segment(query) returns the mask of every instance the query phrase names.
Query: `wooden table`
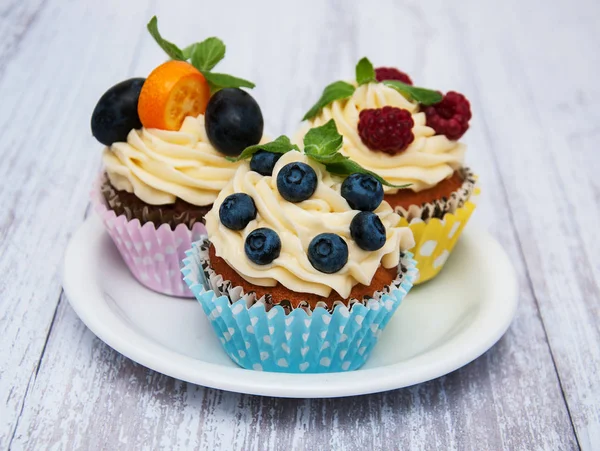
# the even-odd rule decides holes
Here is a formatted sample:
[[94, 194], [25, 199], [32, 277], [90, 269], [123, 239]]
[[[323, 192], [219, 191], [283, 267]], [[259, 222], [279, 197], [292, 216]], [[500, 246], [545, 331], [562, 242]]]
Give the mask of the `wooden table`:
[[[3, 0], [0, 11], [0, 449], [343, 449], [352, 450], [375, 449], [600, 449], [600, 51], [600, 5], [597, 0], [413, 1], [245, 1]], [[61, 266], [66, 242], [84, 219], [91, 184], [100, 167], [101, 146], [90, 136], [90, 114], [99, 96], [111, 85], [130, 76], [144, 76], [165, 58], [144, 28], [152, 14], [158, 14], [164, 35], [182, 45], [217, 34], [228, 44], [228, 55], [220, 69], [257, 82], [255, 91], [271, 134], [290, 133], [327, 82], [352, 76], [355, 62], [367, 54], [376, 65], [395, 65], [407, 71], [420, 85], [463, 92], [471, 101], [474, 117], [465, 141], [469, 144], [468, 163], [478, 171], [484, 192], [474, 220], [486, 226], [504, 246], [519, 273], [520, 304], [514, 323], [503, 339], [481, 358], [452, 374], [415, 387], [367, 396], [326, 400], [287, 400], [241, 395], [191, 385], [143, 368], [104, 345], [79, 321], [61, 291]]]

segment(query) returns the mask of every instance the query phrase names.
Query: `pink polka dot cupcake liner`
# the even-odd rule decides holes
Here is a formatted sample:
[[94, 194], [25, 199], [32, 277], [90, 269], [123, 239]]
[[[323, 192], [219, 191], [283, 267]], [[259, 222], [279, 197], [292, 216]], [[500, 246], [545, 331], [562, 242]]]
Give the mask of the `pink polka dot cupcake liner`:
[[127, 266], [136, 279], [144, 286], [159, 293], [174, 296], [193, 298], [193, 294], [183, 280], [181, 274], [182, 261], [185, 257], [185, 252], [192, 247], [192, 243], [201, 239], [206, 235], [206, 230], [203, 224], [195, 223], [191, 230], [184, 224], [178, 225], [174, 230], [166, 223], [157, 228], [151, 221], [142, 225], [138, 219], [129, 221], [124, 215], [117, 216], [114, 211], [109, 208], [100, 190], [102, 177], [97, 180], [91, 194], [91, 199], [93, 207], [102, 220], [106, 230], [117, 248]]

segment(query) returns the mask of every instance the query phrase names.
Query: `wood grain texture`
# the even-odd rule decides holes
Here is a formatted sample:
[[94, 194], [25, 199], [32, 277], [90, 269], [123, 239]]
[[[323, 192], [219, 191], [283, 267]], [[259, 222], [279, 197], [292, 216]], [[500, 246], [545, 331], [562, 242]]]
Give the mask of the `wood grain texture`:
[[[11, 59], [0, 77], [0, 98], [2, 102], [0, 113], [0, 146], [3, 162], [0, 166], [0, 196], [2, 200], [0, 266], [2, 358], [0, 362], [0, 393], [1, 399], [0, 448], [6, 448], [12, 437], [26, 394], [35, 378], [61, 291], [59, 269], [68, 238], [81, 219], [87, 203], [90, 180], [98, 169], [98, 156], [87, 151], [90, 145], [89, 116], [98, 93], [118, 77], [123, 77], [134, 57], [135, 38], [130, 46], [122, 46], [133, 37], [122, 32], [135, 23], [135, 37], [141, 36], [145, 17], [133, 22], [130, 16], [143, 6], [140, 2], [130, 12], [122, 8], [124, 15], [115, 17], [98, 8], [93, 1], [75, 4], [56, 2], [49, 4], [38, 13], [33, 9], [27, 17], [22, 2], [13, 2], [18, 14], [6, 13], [15, 27], [18, 20], [30, 21], [33, 15], [39, 15], [18, 43], [10, 44], [19, 51], [0, 53]], [[99, 59], [107, 60], [118, 52], [125, 58], [102, 66], [97, 65]], [[106, 36], [108, 25], [114, 23], [115, 29]], [[106, 7], [117, 8], [118, 1]]]
[[[507, 2], [492, 12], [482, 8], [478, 2], [473, 2], [467, 16], [455, 22], [457, 27], [469, 29], [475, 15], [490, 24], [489, 31], [478, 43], [465, 38], [466, 47], [479, 68], [474, 82], [487, 108], [489, 136], [510, 202], [508, 206], [516, 228], [525, 260], [530, 272], [531, 282], [573, 420], [579, 443], [586, 450], [600, 444], [600, 264], [597, 258], [600, 242], [594, 226], [600, 218], [600, 206], [597, 195], [597, 176], [600, 160], [591, 142], [598, 136], [600, 93], [594, 74], [600, 60], [593, 50], [600, 24], [600, 8], [597, 2], [579, 2], [575, 9], [570, 2], [554, 2], [544, 7], [542, 2], [532, 1], [528, 9], [536, 11], [526, 25], [514, 17], [517, 2]], [[554, 24], [552, 33], [540, 35], [530, 30], [541, 30]], [[515, 39], [511, 42], [500, 39], [508, 28]], [[490, 52], [482, 52], [480, 48], [497, 48], [496, 58], [490, 58]], [[488, 83], [493, 83], [497, 92], [482, 88]], [[570, 88], [564, 90], [555, 88], [562, 83]]]
[[[207, 449], [347, 449], [351, 450], [408, 448], [421, 449], [526, 449], [534, 444], [542, 449], [572, 449], [576, 446], [564, 408], [556, 409], [562, 403], [552, 367], [539, 371], [539, 356], [548, 352], [544, 344], [525, 355], [513, 343], [518, 340], [531, 342], [529, 312], [521, 313], [511, 332], [494, 349], [470, 365], [446, 377], [408, 389], [361, 397], [326, 400], [286, 400], [242, 395], [204, 388], [174, 380], [133, 363], [99, 341], [83, 326], [66, 303], [62, 303], [40, 373], [30, 396], [13, 443], [15, 449], [49, 446], [58, 449], [87, 447], [91, 449], [153, 449], [161, 447]], [[532, 377], [515, 377], [526, 372]]]
[[[10, 436], [12, 423], [22, 406], [30, 375], [39, 361], [40, 352], [49, 330], [50, 319], [54, 310], [54, 301], [46, 312], [41, 312], [40, 323], [42, 327], [37, 334], [26, 330], [19, 331], [18, 321], [13, 320], [22, 316], [25, 310], [11, 295], [16, 287], [7, 287], [11, 277], [15, 277], [16, 269], [16, 258], [19, 250], [14, 232], [20, 222], [19, 213], [13, 204], [22, 190], [27, 189], [22, 181], [26, 176], [25, 172], [17, 175], [22, 180], [17, 191], [14, 186], [9, 190], [5, 174], [9, 171], [19, 145], [7, 150], [11, 143], [6, 140], [4, 131], [0, 136], [0, 147], [5, 164], [0, 166], [0, 175], [4, 180], [0, 185], [0, 196], [3, 213], [0, 217], [0, 273], [0, 309], [3, 313], [0, 317], [0, 332], [4, 338], [1, 355], [0, 372], [0, 417], [8, 420], [0, 422], [0, 447], [5, 443], [1, 437]], [[43, 6], [41, 1], [18, 2], [4, 2], [0, 7], [0, 83], [2, 83], [4, 71]], [[1, 84], [0, 91], [4, 105], [0, 114], [3, 126], [7, 127], [7, 107], [11, 100], [5, 84]], [[53, 300], [59, 292], [55, 289], [48, 297]], [[10, 366], [19, 367], [15, 372], [9, 370]]]
[[2, 39], [0, 42], [0, 74], [17, 51], [20, 43], [29, 30], [42, 9], [45, 0], [32, 0], [24, 2], [17, 0], [6, 0], [0, 6], [0, 35]]
[[[249, 2], [145, 2], [48, 1], [9, 52], [0, 47], [0, 99], [6, 99], [0, 111], [0, 196], [3, 214], [0, 218], [0, 328], [3, 338], [0, 348], [0, 448], [22, 449], [512, 449], [592, 449], [600, 445], [598, 291], [600, 241], [593, 226], [600, 218], [600, 186], [595, 178], [600, 158], [593, 153], [600, 110], [593, 74], [600, 70], [600, 61], [592, 46], [599, 39], [598, 6], [592, 1], [571, 8], [569, 2], [511, 1], [492, 7], [486, 2], [359, 1]], [[473, 363], [449, 375], [415, 387], [367, 396], [327, 400], [289, 400], [249, 396], [209, 389], [171, 379], [133, 363], [99, 341], [80, 322], [60, 292], [59, 269], [66, 240], [83, 219], [89, 185], [99, 167], [99, 147], [88, 134], [90, 112], [98, 96], [111, 84], [129, 76], [146, 74], [164, 57], [144, 32], [145, 21], [156, 12], [167, 38], [183, 43], [216, 34], [228, 44], [228, 54], [220, 69], [257, 82], [256, 96], [272, 135], [292, 131], [326, 82], [351, 76], [355, 61], [367, 54], [375, 64], [401, 65], [419, 84], [464, 92], [472, 101], [474, 117], [467, 139], [470, 165], [478, 171], [485, 190], [474, 220], [486, 224], [508, 251], [520, 276], [520, 306], [512, 327], [497, 345]], [[2, 17], [21, 17], [21, 10], [39, 11], [38, 3], [31, 0], [0, 9], [0, 39], [4, 36]], [[27, 268], [23, 256], [36, 256]], [[574, 47], [591, 57], [579, 59]], [[567, 82], [579, 88], [562, 89]]]

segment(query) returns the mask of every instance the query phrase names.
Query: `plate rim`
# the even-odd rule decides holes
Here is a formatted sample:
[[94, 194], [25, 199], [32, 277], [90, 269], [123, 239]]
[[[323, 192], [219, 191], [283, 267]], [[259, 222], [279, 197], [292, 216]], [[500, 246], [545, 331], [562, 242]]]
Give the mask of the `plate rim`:
[[[298, 374], [260, 372], [260, 378], [248, 378], [248, 373], [256, 372], [233, 366], [225, 366], [195, 359], [167, 348], [127, 327], [124, 320], [115, 314], [100, 295], [100, 304], [94, 303], [95, 308], [89, 308], [87, 297], [94, 295], [89, 285], [79, 283], [77, 276], [86, 265], [73, 266], [72, 262], [86, 252], [93, 256], [94, 245], [98, 248], [105, 232], [99, 218], [92, 214], [81, 225], [71, 238], [66, 249], [63, 266], [63, 286], [68, 302], [82, 322], [100, 339], [113, 349], [137, 363], [171, 377], [202, 386], [245, 394], [291, 398], [329, 398], [369, 394], [407, 387], [428, 381], [450, 373], [470, 363], [491, 348], [507, 331], [515, 315], [518, 303], [518, 284], [515, 269], [506, 253], [497, 240], [484, 230], [471, 224], [466, 227], [461, 239], [480, 239], [494, 248], [495, 266], [503, 266], [502, 288], [504, 300], [501, 317], [494, 313], [495, 325], [483, 327], [487, 336], [458, 357], [453, 353], [442, 354], [440, 359], [421, 366], [413, 365], [428, 356], [431, 350], [402, 362], [343, 373]], [[462, 341], [475, 326], [471, 326], [457, 335], [449, 342], [435, 348], [439, 352], [462, 337]], [[117, 321], [107, 327], [104, 321], [106, 315]], [[364, 383], [364, 377], [369, 377], [369, 384]], [[402, 368], [412, 361], [412, 367]], [[94, 283], [95, 290], [101, 289]], [[357, 372], [363, 377], [356, 377]]]

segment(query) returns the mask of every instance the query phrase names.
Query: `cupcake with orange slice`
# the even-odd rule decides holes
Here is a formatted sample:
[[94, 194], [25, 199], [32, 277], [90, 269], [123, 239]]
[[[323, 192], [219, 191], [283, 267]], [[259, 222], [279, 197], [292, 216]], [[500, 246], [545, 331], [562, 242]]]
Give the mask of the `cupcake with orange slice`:
[[320, 99], [304, 116], [305, 123], [298, 135], [298, 141], [311, 128], [334, 120], [339, 131], [344, 137], [341, 153], [367, 169], [376, 173], [395, 186], [385, 186], [385, 199], [402, 218], [403, 224], [409, 225], [415, 236], [416, 245], [413, 249], [420, 273], [419, 283], [435, 277], [443, 267], [475, 207], [474, 196], [477, 192], [475, 175], [464, 163], [466, 147], [460, 140], [469, 127], [471, 113], [469, 101], [461, 94], [453, 91], [443, 94], [437, 91], [414, 86], [410, 77], [397, 69], [384, 67], [375, 69], [366, 57], [356, 65], [356, 80], [351, 82], [337, 81], [326, 87]]
[[162, 293], [189, 297], [191, 294], [179, 276], [180, 262], [191, 243], [205, 233], [204, 218], [221, 190], [233, 176], [239, 164], [226, 158], [238, 155], [246, 147], [260, 143], [263, 136], [263, 117], [259, 106], [252, 96], [240, 88], [253, 88], [254, 83], [226, 74], [217, 73], [212, 70], [225, 55], [225, 46], [220, 39], [212, 37], [182, 49], [160, 36], [155, 16], [148, 25], [149, 32], [171, 59], [154, 69], [147, 78], [133, 78], [113, 86], [100, 99], [92, 115], [91, 126], [93, 135], [104, 145], [102, 174], [93, 193], [94, 203], [108, 231], [134, 276], [145, 286]]

